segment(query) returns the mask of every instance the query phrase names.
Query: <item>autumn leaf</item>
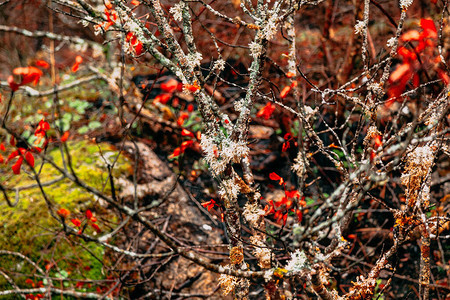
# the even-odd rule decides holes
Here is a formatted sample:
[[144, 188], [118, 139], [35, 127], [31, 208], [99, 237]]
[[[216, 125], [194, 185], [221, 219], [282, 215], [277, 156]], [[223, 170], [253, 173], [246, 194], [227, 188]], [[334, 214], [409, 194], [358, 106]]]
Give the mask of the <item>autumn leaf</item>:
[[26, 151], [28, 152], [25, 152], [25, 159], [27, 163], [30, 167], [34, 167], [35, 162], [34, 157], [30, 151]]
[[210, 201], [202, 203], [200, 204], [204, 207], [207, 208], [208, 212], [209, 211], [213, 208], [216, 203], [212, 198]]
[[165, 94], [160, 94], [155, 97], [154, 100], [155, 102], [159, 102], [163, 104], [165, 104], [170, 100], [172, 96], [169, 94], [163, 93]]
[[195, 81], [193, 85], [189, 84], [186, 84], [184, 85], [185, 89], [193, 93], [194, 93], [201, 89], [200, 88], [198, 84], [197, 85], [197, 81], [196, 83]]
[[12, 169], [13, 173], [17, 175], [20, 174], [20, 169], [23, 161], [23, 157], [19, 157], [15, 164], [12, 167]]
[[258, 117], [262, 117], [267, 120], [268, 120], [274, 111], [275, 109], [275, 105], [274, 105], [270, 102], [268, 102], [264, 107], [260, 109], [256, 115]]
[[50, 64], [44, 60], [37, 60], [35, 63], [35, 65], [42, 68], [47, 69], [50, 67]]
[[75, 225], [73, 226], [80, 227], [81, 225], [81, 221], [77, 218], [73, 218], [75, 219], [71, 219], [71, 222]]
[[183, 129], [181, 133], [182, 136], [190, 137], [194, 138], [194, 134], [190, 131], [186, 129]]
[[63, 135], [62, 135], [60, 140], [62, 141], [60, 142], [66, 142], [68, 140], [70, 133], [71, 132], [67, 131], [66, 132], [65, 131]]
[[172, 93], [176, 91], [178, 89], [179, 83], [178, 81], [172, 78], [170, 78], [170, 79], [162, 83], [161, 82], [160, 88], [167, 93]]
[[274, 172], [273, 172], [269, 174], [269, 178], [272, 180], [277, 181], [279, 181], [280, 186], [281, 185], [284, 183], [284, 179]]
[[284, 99], [288, 94], [291, 90], [292, 89], [291, 86], [285, 86], [280, 93], [280, 98]]
[[62, 208], [58, 210], [57, 213], [57, 214], [63, 218], [67, 218], [70, 214], [70, 211], [64, 208]]

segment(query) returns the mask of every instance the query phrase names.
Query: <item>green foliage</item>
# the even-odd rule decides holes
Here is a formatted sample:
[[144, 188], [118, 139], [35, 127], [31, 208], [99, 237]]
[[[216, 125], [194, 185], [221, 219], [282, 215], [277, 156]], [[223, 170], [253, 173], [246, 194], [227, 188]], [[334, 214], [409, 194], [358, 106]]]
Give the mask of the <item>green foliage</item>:
[[[2, 203], [0, 218], [0, 227], [3, 233], [0, 237], [0, 249], [20, 252], [38, 263], [40, 267], [44, 269], [45, 265], [55, 264], [50, 269], [50, 276], [62, 278], [78, 278], [100, 279], [104, 278], [102, 262], [105, 252], [103, 247], [93, 243], [88, 243], [75, 236], [66, 236], [62, 230], [62, 226], [50, 215], [49, 210], [38, 187], [23, 190], [18, 193], [19, 201], [17, 207], [11, 208]], [[87, 182], [90, 186], [109, 194], [111, 189], [107, 183], [108, 176], [107, 167], [103, 159], [100, 155], [99, 148], [101, 148], [103, 156], [112, 163], [119, 153], [109, 144], [96, 144], [85, 142], [76, 142], [68, 144], [74, 169], [81, 180]], [[114, 222], [114, 217], [107, 215], [106, 209], [100, 206], [94, 196], [79, 187], [67, 179], [65, 179], [43, 188], [48, 198], [54, 205], [54, 211], [60, 208], [68, 209], [71, 213], [70, 217], [77, 217], [82, 219], [86, 209], [92, 209], [99, 217], [99, 228], [106, 229], [101, 220], [108, 220]], [[4, 268], [27, 274], [32, 274], [36, 273], [33, 267], [20, 259], [8, 256], [0, 256], [0, 265]], [[44, 164], [37, 159], [35, 169], [40, 171], [40, 181], [44, 184], [61, 176], [50, 164]], [[131, 166], [127, 158], [120, 155], [113, 171], [114, 176], [129, 174]], [[34, 184], [32, 178], [24, 172], [9, 179], [19, 183], [18, 188]], [[47, 153], [59, 167], [63, 167], [63, 162], [60, 149], [56, 148]], [[10, 288], [6, 281], [0, 278], [0, 289]], [[95, 232], [88, 226], [85, 232], [95, 236]], [[16, 192], [9, 192], [11, 199], [16, 197]]]

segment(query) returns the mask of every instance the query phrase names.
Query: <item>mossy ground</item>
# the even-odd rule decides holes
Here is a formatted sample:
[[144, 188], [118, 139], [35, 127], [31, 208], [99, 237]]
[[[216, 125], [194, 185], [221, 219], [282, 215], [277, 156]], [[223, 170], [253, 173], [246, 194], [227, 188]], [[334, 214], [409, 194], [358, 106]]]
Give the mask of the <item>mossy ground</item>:
[[[38, 187], [20, 191], [18, 195], [19, 201], [17, 207], [9, 208], [3, 200], [0, 206], [0, 226], [2, 233], [0, 237], [0, 249], [19, 252], [27, 256], [43, 269], [48, 269], [50, 277], [79, 279], [88, 278], [92, 280], [104, 279], [106, 275], [104, 265], [108, 264], [103, 247], [93, 243], [88, 243], [75, 236], [66, 236], [61, 225], [50, 215], [48, 207], [40, 190]], [[108, 170], [105, 158], [109, 164], [114, 162], [119, 152], [108, 144], [97, 144], [86, 142], [71, 142], [66, 145], [70, 149], [72, 164], [78, 177], [91, 186], [107, 194], [111, 192], [108, 182]], [[90, 209], [96, 215], [98, 224], [102, 230], [108, 231], [114, 222], [114, 216], [106, 215], [106, 211], [98, 202], [94, 196], [66, 178], [43, 188], [49, 200], [53, 203], [54, 211], [60, 208], [68, 209], [72, 215], [68, 218], [76, 217], [83, 221], [85, 210]], [[19, 283], [25, 281], [26, 277], [20, 274], [37, 274], [33, 267], [19, 258], [9, 256], [0, 256], [0, 266], [8, 270], [16, 270], [18, 278], [14, 280]], [[33, 177], [26, 173], [28, 166], [24, 166], [20, 175], [12, 175], [8, 164], [1, 173], [3, 182], [8, 181], [10, 186], [19, 187], [34, 184]], [[49, 163], [44, 164], [37, 158], [35, 166], [36, 172], [40, 172], [40, 182], [45, 183], [61, 176]], [[131, 168], [129, 159], [120, 154], [113, 168], [113, 176], [128, 175]], [[59, 167], [63, 167], [63, 162], [60, 149], [55, 148], [47, 153]], [[12, 287], [0, 276], [0, 291]], [[89, 234], [96, 234], [88, 225], [85, 232]], [[16, 193], [12, 191], [9, 195], [11, 200], [15, 199]], [[61, 283], [68, 286], [76, 284], [67, 282]], [[43, 279], [36, 278], [36, 282]], [[68, 219], [68, 224], [72, 225]]]

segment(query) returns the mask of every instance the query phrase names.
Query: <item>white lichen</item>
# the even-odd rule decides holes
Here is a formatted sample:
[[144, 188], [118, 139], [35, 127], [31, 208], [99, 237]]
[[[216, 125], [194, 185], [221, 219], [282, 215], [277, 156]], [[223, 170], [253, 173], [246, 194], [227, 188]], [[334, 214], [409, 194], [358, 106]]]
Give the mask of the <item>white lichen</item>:
[[392, 38], [388, 39], [387, 43], [387, 47], [392, 48], [396, 45], [397, 41], [397, 38], [395, 37], [390, 37]]
[[225, 61], [222, 59], [218, 59], [220, 60], [217, 60], [214, 64], [213, 68], [216, 70], [223, 71], [225, 68]]
[[361, 20], [358, 20], [355, 25], [355, 34], [363, 34], [364, 31], [366, 27], [365, 22]]
[[182, 20], [183, 2], [181, 1], [177, 4], [176, 4], [172, 7], [171, 7], [169, 11], [173, 16], [176, 21], [182, 21]]
[[266, 212], [262, 209], [260, 209], [256, 203], [254, 203], [250, 204], [249, 201], [244, 207], [243, 215], [249, 224], [254, 227], [257, 227], [264, 216]]
[[223, 180], [220, 185], [218, 193], [223, 198], [227, 198], [232, 201], [236, 200], [238, 196], [240, 191], [240, 187], [235, 182], [234, 178], [230, 178], [232, 179]]
[[192, 71], [195, 67], [200, 66], [202, 58], [202, 54], [197, 52], [195, 53], [191, 53], [186, 56], [186, 63], [190, 69]]
[[249, 44], [250, 52], [251, 56], [255, 59], [257, 59], [262, 53], [263, 48], [262, 45], [253, 41]]
[[413, 2], [413, 0], [400, 0], [400, 7], [403, 9], [407, 9]]
[[304, 270], [306, 268], [308, 268], [306, 254], [298, 249], [293, 253], [291, 255], [291, 260], [290, 260], [285, 268], [287, 270], [290, 272], [300, 272]]

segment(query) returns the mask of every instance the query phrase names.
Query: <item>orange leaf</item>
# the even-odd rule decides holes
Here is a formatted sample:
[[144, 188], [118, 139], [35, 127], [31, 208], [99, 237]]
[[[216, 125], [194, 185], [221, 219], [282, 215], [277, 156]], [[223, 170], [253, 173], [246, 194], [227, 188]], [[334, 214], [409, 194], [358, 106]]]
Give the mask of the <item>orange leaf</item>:
[[108, 9], [112, 9], [113, 6], [112, 5], [110, 1], [109, 0], [105, 0], [104, 3], [105, 7]]
[[57, 213], [60, 216], [64, 218], [66, 218], [70, 215], [70, 211], [66, 209], [62, 208], [58, 210]]
[[77, 64], [81, 64], [83, 62], [83, 58], [82, 57], [78, 55], [77, 57], [76, 55], [75, 62]]
[[382, 147], [382, 139], [381, 135], [376, 135], [374, 138], [374, 148], [376, 149], [380, 147], [381, 145]]
[[420, 37], [420, 33], [416, 30], [409, 30], [408, 32], [404, 33], [401, 37], [402, 41], [418, 41]]
[[286, 74], [287, 79], [288, 78], [291, 78], [297, 75], [293, 72], [289, 72], [287, 73]]
[[61, 136], [61, 142], [66, 142], [68, 140], [70, 133], [71, 132], [67, 131]]
[[289, 86], [285, 86], [287, 87], [284, 87], [280, 93], [280, 98], [282, 98], [282, 99], [286, 97], [291, 90], [292, 88]]
[[193, 93], [197, 92], [200, 88], [197, 83], [198, 82], [194, 82], [194, 84], [193, 85], [189, 84], [185, 84], [184, 87], [189, 91]]
[[399, 80], [403, 77], [408, 75], [410, 73], [411, 67], [409, 64], [402, 64], [391, 74], [389, 79], [391, 82], [395, 82]]

